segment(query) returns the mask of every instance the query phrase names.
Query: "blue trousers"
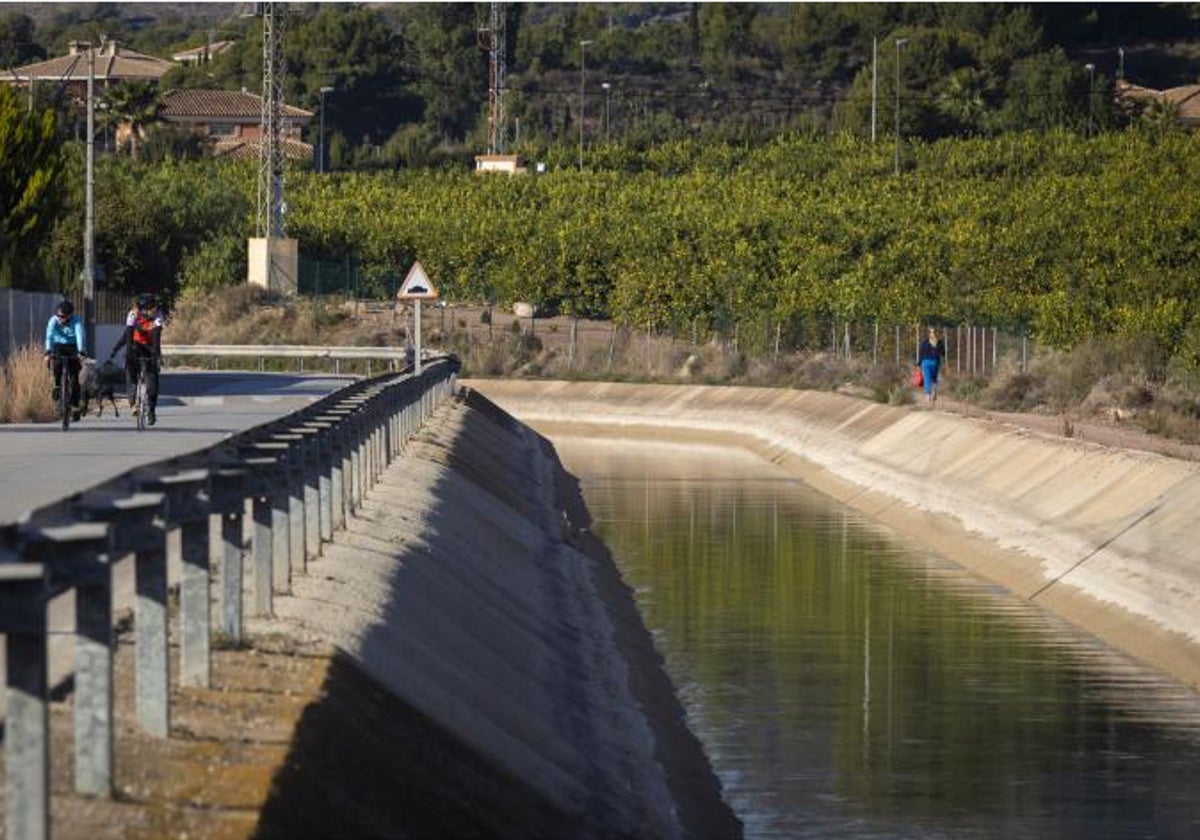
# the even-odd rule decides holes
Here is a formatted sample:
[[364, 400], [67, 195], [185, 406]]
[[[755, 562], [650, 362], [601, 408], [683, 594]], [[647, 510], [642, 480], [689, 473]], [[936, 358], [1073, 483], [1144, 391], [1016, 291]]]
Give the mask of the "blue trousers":
[[939, 361], [935, 359], [925, 359], [921, 361], [921, 366], [924, 383], [923, 382], [925, 395], [930, 395], [934, 384], [936, 386], [939, 369]]

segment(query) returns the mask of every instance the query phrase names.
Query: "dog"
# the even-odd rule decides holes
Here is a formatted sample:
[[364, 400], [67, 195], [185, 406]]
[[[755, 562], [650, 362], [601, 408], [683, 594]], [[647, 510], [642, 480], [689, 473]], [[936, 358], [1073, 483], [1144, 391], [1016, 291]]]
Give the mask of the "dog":
[[106, 400], [111, 405], [115, 417], [120, 417], [115, 396], [115, 383], [123, 381], [123, 375], [118, 367], [109, 359], [100, 367], [94, 359], [85, 359], [82, 364], [80, 378], [81, 414], [88, 415], [93, 399], [97, 406], [97, 417], [102, 417]]

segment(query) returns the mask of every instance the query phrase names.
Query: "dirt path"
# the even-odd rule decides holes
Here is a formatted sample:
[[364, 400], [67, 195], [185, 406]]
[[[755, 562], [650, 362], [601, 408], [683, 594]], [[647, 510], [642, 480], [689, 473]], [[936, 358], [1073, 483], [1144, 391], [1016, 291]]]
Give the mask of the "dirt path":
[[[1129, 422], [1107, 422], [1097, 419], [1080, 419], [1067, 414], [1047, 414], [992, 411], [972, 404], [939, 397], [935, 410], [1005, 425], [1027, 429], [1054, 437], [1068, 437], [1109, 447], [1154, 453], [1190, 461], [1200, 461], [1200, 444], [1190, 444], [1148, 433]], [[914, 410], [929, 410], [925, 404], [918, 403]]]

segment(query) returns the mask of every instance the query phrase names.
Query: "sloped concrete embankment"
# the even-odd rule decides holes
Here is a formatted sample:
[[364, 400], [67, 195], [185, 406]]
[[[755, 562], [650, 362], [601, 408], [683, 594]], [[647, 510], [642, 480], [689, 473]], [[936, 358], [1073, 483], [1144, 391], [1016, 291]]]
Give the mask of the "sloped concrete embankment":
[[1200, 682], [1200, 465], [1153, 454], [1108, 448], [987, 421], [916, 408], [887, 406], [829, 393], [770, 389], [482, 380], [472, 384], [515, 415], [548, 434], [563, 431], [642, 437], [703, 438], [747, 446], [804, 478], [807, 482], [925, 545], [1036, 602], [1196, 688]]
[[277, 619], [256, 628], [337, 650], [319, 699], [305, 710], [261, 818], [257, 835], [299, 837], [355, 836], [736, 837], [742, 833], [697, 742], [683, 723], [683, 710], [610, 558], [582, 532], [578, 493], [545, 440], [469, 391], [465, 400], [444, 406], [369, 495], [362, 511], [294, 584], [292, 595], [277, 601]]

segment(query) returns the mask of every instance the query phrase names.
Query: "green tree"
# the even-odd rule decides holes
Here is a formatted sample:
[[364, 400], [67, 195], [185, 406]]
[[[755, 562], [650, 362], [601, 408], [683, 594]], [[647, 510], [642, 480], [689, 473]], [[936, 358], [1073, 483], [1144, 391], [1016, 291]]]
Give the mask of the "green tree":
[[1047, 131], [1057, 128], [1081, 128], [1087, 120], [1088, 81], [1086, 72], [1072, 63], [1060, 48], [1055, 49], [1015, 61], [1005, 91], [1004, 103], [1000, 110], [999, 121], [1002, 129], [1017, 131], [1026, 130]]
[[482, 114], [487, 94], [486, 54], [478, 48], [476, 11], [471, 4], [447, 3], [443, 4], [424, 3], [411, 6], [411, 24], [405, 31], [404, 42], [411, 48], [416, 70], [416, 88], [424, 101], [424, 120], [444, 140], [461, 142], [476, 126]]
[[100, 107], [104, 122], [118, 130], [123, 127], [128, 131], [127, 139], [131, 157], [137, 159], [151, 129], [159, 123], [161, 110], [158, 87], [153, 82], [138, 82], [130, 81], [108, 88], [102, 95]]
[[[338, 131], [353, 141], [378, 145], [384, 143], [400, 126], [417, 121], [421, 116], [421, 101], [409, 88], [412, 77], [407, 61], [410, 57], [401, 38], [389, 25], [379, 10], [365, 6], [322, 5], [314, 16], [300, 22], [293, 22], [285, 42], [285, 58], [290, 86], [288, 94], [296, 103], [315, 111], [320, 106], [322, 86], [334, 88], [325, 97], [326, 132]], [[317, 125], [315, 119], [311, 128], [315, 145]]]
[[41, 284], [43, 277], [29, 277], [29, 273], [39, 273], [38, 246], [53, 224], [62, 198], [62, 185], [59, 179], [62, 168], [54, 111], [26, 111], [9, 85], [0, 85], [0, 285], [11, 286], [15, 281], [24, 284]]
[[13, 12], [5, 12], [0, 18], [0, 68], [12, 68], [45, 58], [45, 50], [34, 40], [35, 26], [33, 20], [24, 14]]

